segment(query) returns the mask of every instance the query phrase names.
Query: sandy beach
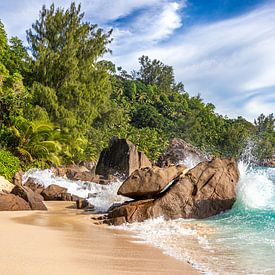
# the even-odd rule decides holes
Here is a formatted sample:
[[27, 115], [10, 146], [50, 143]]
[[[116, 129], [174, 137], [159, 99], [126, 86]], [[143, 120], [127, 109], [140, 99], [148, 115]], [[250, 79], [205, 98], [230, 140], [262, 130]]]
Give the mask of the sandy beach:
[[1, 245], [0, 256], [0, 274], [12, 275], [37, 274], [134, 274], [198, 274], [188, 263], [184, 263], [165, 255], [159, 250], [144, 244], [137, 243], [133, 243], [133, 236], [124, 231], [112, 230], [104, 226], [99, 226], [92, 223], [91, 216], [82, 211], [71, 208], [72, 203], [62, 202], [48, 202], [47, 205], [50, 210], [46, 212], [40, 211], [0, 212], [1, 225], [0, 230], [0, 241]]

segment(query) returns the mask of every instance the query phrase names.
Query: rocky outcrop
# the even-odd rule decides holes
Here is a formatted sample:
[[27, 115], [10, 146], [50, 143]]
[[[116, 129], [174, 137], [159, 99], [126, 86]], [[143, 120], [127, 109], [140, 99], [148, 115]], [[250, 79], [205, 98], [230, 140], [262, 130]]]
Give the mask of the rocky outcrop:
[[14, 185], [4, 178], [5, 177], [0, 176], [0, 192], [7, 191], [8, 193], [13, 189]]
[[105, 223], [113, 224], [117, 225], [126, 222], [140, 222], [150, 218], [154, 218], [162, 216], [166, 219], [187, 218], [205, 218], [214, 215], [231, 208], [236, 198], [236, 184], [239, 178], [239, 172], [235, 160], [231, 159], [215, 159], [209, 162], [203, 162], [199, 164], [184, 175], [175, 180], [171, 186], [157, 198], [149, 200], [143, 200], [127, 203], [112, 209], [108, 214], [106, 218]]
[[201, 162], [205, 161], [209, 161], [210, 159], [208, 156], [192, 145], [179, 138], [174, 138], [172, 139], [171, 139], [168, 147], [165, 152], [159, 158], [157, 165], [161, 167], [167, 166], [172, 164], [176, 165], [180, 163], [184, 163], [191, 162], [195, 165]]
[[103, 176], [119, 174], [128, 177], [134, 170], [146, 167], [151, 167], [151, 163], [144, 153], [138, 151], [134, 144], [129, 141], [125, 139], [120, 139], [113, 137], [109, 143], [109, 147], [105, 149], [101, 152], [100, 157], [98, 163], [96, 167], [96, 174], [103, 175]]
[[31, 210], [31, 208], [29, 204], [23, 199], [20, 197], [13, 194], [0, 194], [0, 211], [14, 211], [27, 210]]
[[47, 208], [44, 204], [43, 201], [43, 197], [37, 193], [32, 191], [31, 189], [25, 186], [17, 186], [19, 185], [15, 186], [11, 192], [13, 194], [25, 200], [29, 205], [32, 210], [47, 210]]
[[176, 166], [172, 166], [161, 168], [156, 166], [151, 168], [149, 167], [139, 169], [135, 171], [125, 180], [121, 186], [118, 191], [118, 195], [122, 195], [130, 198], [137, 199], [147, 199], [152, 198], [159, 194], [169, 183], [185, 171], [188, 171], [184, 165], [180, 165]]

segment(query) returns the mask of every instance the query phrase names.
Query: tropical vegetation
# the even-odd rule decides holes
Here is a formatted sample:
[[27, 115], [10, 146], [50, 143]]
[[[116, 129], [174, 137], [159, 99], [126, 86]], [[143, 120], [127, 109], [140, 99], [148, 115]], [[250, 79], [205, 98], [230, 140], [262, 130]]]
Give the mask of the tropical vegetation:
[[27, 32], [27, 46], [17, 37], [8, 38], [3, 24], [0, 20], [0, 174], [5, 174], [10, 178], [13, 172], [5, 172], [4, 166], [9, 170], [8, 160], [17, 168], [17, 159], [22, 167], [55, 165], [83, 160], [95, 160], [113, 135], [123, 138], [128, 138], [133, 142], [152, 159], [156, 160], [166, 147], [170, 138], [179, 137], [213, 155], [238, 157], [249, 140], [255, 142], [255, 153], [260, 160], [274, 156], [275, 140], [274, 126], [275, 120], [273, 114], [266, 116], [262, 114], [252, 123], [241, 117], [233, 119], [217, 114], [213, 104], [204, 102], [200, 95], [191, 97], [182, 84], [175, 81], [173, 68], [157, 60], [151, 60], [147, 55], [139, 58], [140, 67], [138, 71], [127, 72], [109, 61], [104, 60], [104, 55], [111, 52], [112, 30], [105, 31], [96, 25], [84, 21], [80, 5], [72, 3], [69, 9], [57, 8], [53, 4], [48, 8], [43, 6], [38, 19]]

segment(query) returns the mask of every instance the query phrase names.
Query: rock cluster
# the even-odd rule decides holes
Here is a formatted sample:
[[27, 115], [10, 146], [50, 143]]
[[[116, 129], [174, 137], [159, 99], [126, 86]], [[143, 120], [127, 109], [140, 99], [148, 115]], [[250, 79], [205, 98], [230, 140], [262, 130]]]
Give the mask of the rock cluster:
[[127, 222], [140, 222], [150, 218], [154, 218], [162, 216], [166, 219], [187, 218], [205, 218], [214, 215], [231, 208], [236, 198], [236, 184], [239, 178], [239, 172], [237, 166], [236, 161], [232, 159], [217, 159], [210, 161], [200, 162], [196, 167], [190, 170], [185, 174], [176, 177], [172, 183], [164, 192], [158, 193], [150, 199], [144, 200], [138, 200], [125, 203], [110, 210], [106, 217], [105, 223], [118, 225]]
[[0, 211], [7, 211], [30, 210], [48, 210], [43, 201], [76, 201], [83, 208], [88, 206], [91, 207], [88, 202], [81, 198], [77, 196], [71, 194], [67, 192], [67, 189], [54, 184], [50, 185], [46, 188], [36, 182], [34, 178], [29, 178], [25, 185], [22, 185], [22, 173], [17, 173], [14, 179], [15, 184], [10, 192], [7, 191], [0, 193]]

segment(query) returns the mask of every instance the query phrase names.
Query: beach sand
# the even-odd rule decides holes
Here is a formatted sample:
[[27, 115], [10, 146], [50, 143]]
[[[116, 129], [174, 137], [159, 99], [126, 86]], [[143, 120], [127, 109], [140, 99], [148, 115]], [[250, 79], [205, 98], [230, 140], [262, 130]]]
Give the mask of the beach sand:
[[181, 262], [171, 257], [164, 255], [160, 250], [144, 244], [137, 243], [133, 243], [133, 235], [127, 232], [109, 229], [105, 226], [99, 226], [92, 223], [91, 219], [91, 215], [86, 215], [84, 211], [71, 208], [72, 202], [48, 202], [47, 205], [50, 211], [31, 211], [9, 212], [0, 212], [0, 243], [1, 247], [0, 252], [0, 274], [10, 275], [41, 274], [53, 275], [72, 274], [79, 274], [83, 275], [90, 274], [186, 274], [199, 274], [187, 263]]

